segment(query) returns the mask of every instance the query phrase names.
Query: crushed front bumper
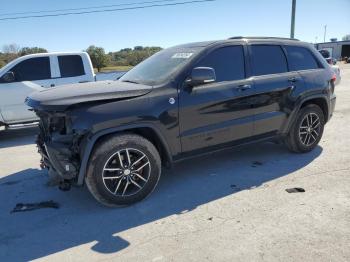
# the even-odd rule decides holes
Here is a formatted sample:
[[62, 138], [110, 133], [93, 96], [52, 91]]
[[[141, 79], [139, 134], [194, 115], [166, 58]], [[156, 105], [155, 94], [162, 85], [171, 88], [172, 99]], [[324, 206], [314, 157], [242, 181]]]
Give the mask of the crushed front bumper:
[[69, 144], [64, 143], [55, 141], [52, 141], [52, 139], [48, 139], [42, 129], [37, 138], [36, 142], [38, 147], [38, 151], [41, 156], [41, 164], [40, 162], [42, 168], [47, 168], [56, 173], [64, 180], [71, 180], [77, 177], [78, 169], [78, 165], [73, 152], [71, 150]]

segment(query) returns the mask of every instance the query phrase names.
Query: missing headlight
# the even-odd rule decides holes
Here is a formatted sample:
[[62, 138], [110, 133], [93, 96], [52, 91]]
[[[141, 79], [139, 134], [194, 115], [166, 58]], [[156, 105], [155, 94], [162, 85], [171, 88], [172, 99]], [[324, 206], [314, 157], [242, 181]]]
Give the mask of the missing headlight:
[[50, 132], [53, 133], [57, 132], [62, 135], [65, 134], [66, 134], [66, 121], [65, 117], [55, 117], [57, 116], [50, 118], [50, 125], [49, 123]]

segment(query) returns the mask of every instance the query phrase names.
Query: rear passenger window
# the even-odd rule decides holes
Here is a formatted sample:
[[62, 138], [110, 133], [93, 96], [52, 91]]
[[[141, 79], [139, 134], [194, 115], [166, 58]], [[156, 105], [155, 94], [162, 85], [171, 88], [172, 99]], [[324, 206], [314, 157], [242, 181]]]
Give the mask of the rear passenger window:
[[253, 75], [258, 76], [260, 75], [275, 74], [286, 72], [288, 71], [286, 58], [283, 51], [281, 47], [276, 45], [251, 45], [252, 57], [251, 59], [252, 63], [252, 67]]
[[292, 71], [305, 70], [311, 69], [315, 69], [319, 68], [319, 65], [315, 58], [309, 50], [303, 47], [291, 46], [286, 46], [287, 54], [291, 72]]
[[85, 74], [83, 63], [81, 56], [77, 55], [65, 55], [63, 56], [58, 56], [59, 67], [60, 69], [61, 77], [73, 77], [80, 76]]
[[51, 75], [50, 62], [49, 57], [39, 57], [37, 58], [31, 58], [23, 61], [19, 63], [10, 70], [14, 73], [16, 81], [31, 81], [40, 80], [51, 79]]
[[216, 74], [216, 82], [239, 80], [245, 78], [245, 68], [243, 48], [242, 46], [230, 46], [228, 47], [224, 47], [217, 49], [210, 53], [195, 66], [198, 67], [210, 67], [214, 69]]

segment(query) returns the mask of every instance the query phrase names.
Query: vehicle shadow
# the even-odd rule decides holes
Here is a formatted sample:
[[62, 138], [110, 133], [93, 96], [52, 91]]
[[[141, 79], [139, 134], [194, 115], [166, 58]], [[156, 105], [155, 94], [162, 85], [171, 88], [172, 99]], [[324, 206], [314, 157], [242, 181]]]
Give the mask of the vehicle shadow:
[[35, 142], [35, 138], [38, 133], [39, 132], [38, 127], [30, 127], [26, 128], [13, 130], [6, 130], [0, 131], [0, 149], [3, 148], [12, 147], [16, 146], [32, 144]]
[[[7, 261], [18, 260], [32, 260], [40, 258], [86, 244], [92, 245], [91, 251], [110, 255], [135, 244], [120, 236], [122, 232], [171, 216], [190, 212], [200, 206], [244, 190], [250, 190], [270, 181], [288, 175], [306, 166], [321, 154], [322, 149], [319, 145], [314, 151], [306, 154], [291, 154], [281, 145], [270, 143], [257, 144], [205, 156], [180, 163], [173, 169], [169, 171], [164, 171], [160, 182], [154, 193], [146, 200], [129, 207], [111, 209], [99, 205], [90, 195], [85, 188], [74, 188], [68, 192], [61, 192], [54, 188], [45, 187], [45, 171], [30, 169], [19, 172], [0, 179], [0, 199], [7, 199], [0, 203], [0, 219], [1, 223], [0, 236], [0, 256]], [[14, 213], [10, 214], [11, 209], [19, 202], [32, 202], [54, 200], [62, 205], [60, 209], [44, 209], [31, 212]], [[154, 237], [150, 234], [147, 238]]]

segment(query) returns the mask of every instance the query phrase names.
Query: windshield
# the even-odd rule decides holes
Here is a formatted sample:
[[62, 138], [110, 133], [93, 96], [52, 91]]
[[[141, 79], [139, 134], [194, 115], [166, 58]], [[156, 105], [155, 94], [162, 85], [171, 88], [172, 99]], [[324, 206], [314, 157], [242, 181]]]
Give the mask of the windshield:
[[190, 47], [186, 48], [182, 47], [174, 47], [167, 49], [163, 50], [155, 54], [138, 65], [132, 69], [120, 78], [120, 81], [136, 83], [148, 85], [156, 85], [161, 83], [168, 79], [172, 74], [181, 68], [188, 63], [192, 57], [200, 51], [204, 47]]

